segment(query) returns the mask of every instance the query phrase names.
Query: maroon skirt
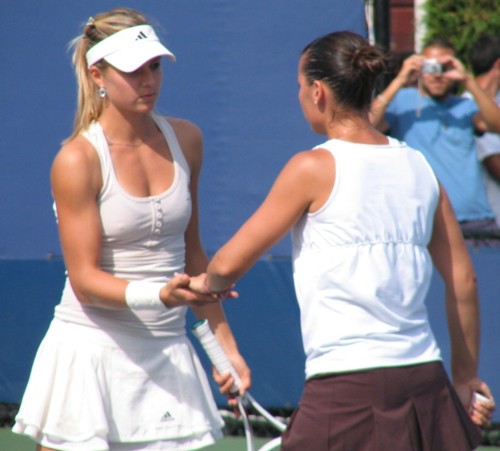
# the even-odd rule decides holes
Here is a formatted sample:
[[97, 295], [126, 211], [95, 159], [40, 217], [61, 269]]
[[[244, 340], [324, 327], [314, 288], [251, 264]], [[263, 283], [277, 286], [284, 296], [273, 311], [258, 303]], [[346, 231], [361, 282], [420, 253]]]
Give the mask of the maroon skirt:
[[406, 451], [471, 451], [481, 443], [481, 430], [472, 422], [452, 386], [441, 362], [423, 364], [403, 367], [385, 368], [313, 378], [307, 381], [298, 407], [292, 416], [287, 431], [283, 433], [282, 451], [385, 451], [389, 450]]

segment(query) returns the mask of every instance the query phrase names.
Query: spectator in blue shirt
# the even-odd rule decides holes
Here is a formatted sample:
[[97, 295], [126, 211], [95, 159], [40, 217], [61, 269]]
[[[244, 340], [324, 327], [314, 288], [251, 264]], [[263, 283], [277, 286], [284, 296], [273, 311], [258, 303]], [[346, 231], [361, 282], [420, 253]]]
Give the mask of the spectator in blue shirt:
[[[500, 110], [491, 97], [480, 88], [473, 76], [455, 56], [455, 50], [450, 42], [441, 38], [435, 38], [426, 44], [421, 54], [414, 54], [405, 59], [399, 72], [383, 92], [376, 97], [372, 105], [371, 121], [381, 131], [390, 131], [391, 135], [418, 149], [424, 154], [448, 194], [455, 213], [463, 231], [471, 233], [482, 233], [486, 232], [500, 235], [500, 230], [495, 221], [495, 216], [489, 205], [481, 172], [481, 166], [476, 157], [474, 138], [474, 133], [487, 131], [500, 132]], [[463, 88], [471, 93], [473, 99], [469, 99], [453, 94], [461, 83]], [[408, 87], [408, 83], [418, 75], [417, 87]]]

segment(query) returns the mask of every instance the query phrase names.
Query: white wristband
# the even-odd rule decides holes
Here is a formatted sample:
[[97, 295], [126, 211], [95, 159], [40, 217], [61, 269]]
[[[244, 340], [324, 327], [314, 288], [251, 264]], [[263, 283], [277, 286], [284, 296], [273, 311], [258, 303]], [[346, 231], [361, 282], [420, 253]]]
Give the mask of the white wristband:
[[160, 290], [166, 284], [161, 283], [137, 281], [133, 281], [128, 284], [125, 293], [125, 300], [128, 306], [132, 309], [138, 310], [145, 309], [165, 309], [166, 307], [161, 300], [160, 295]]

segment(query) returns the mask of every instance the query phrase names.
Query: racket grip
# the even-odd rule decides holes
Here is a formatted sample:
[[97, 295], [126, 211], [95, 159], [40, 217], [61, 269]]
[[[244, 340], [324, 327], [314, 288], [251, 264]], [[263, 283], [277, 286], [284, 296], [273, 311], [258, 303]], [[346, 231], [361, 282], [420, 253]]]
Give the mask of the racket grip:
[[192, 332], [198, 339], [214, 366], [221, 375], [229, 372], [233, 378], [234, 382], [231, 388], [231, 393], [238, 393], [241, 381], [236, 371], [227, 357], [219, 343], [211, 330], [207, 320], [203, 319], [195, 323], [192, 327]]

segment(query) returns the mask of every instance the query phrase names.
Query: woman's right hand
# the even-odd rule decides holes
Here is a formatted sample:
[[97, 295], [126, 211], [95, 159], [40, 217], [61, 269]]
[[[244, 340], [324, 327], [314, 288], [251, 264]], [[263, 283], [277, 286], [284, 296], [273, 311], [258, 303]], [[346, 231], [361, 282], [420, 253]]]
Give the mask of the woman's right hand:
[[413, 54], [405, 59], [402, 64], [399, 72], [396, 77], [402, 86], [404, 86], [415, 81], [419, 77], [420, 73], [424, 59], [423, 55], [417, 54]]
[[190, 277], [189, 288], [194, 291], [200, 293], [204, 294], [208, 294], [215, 298], [219, 298], [221, 300], [227, 298], [237, 298], [239, 293], [232, 289], [234, 286], [226, 290], [218, 292], [210, 291], [207, 286], [207, 273], [203, 273], [196, 276]]
[[186, 274], [180, 274], [176, 273], [160, 291], [160, 297], [162, 301], [167, 307], [190, 306], [190, 307], [201, 306], [220, 302], [224, 298], [220, 297], [214, 297], [209, 293], [196, 291], [190, 287], [191, 277]]

